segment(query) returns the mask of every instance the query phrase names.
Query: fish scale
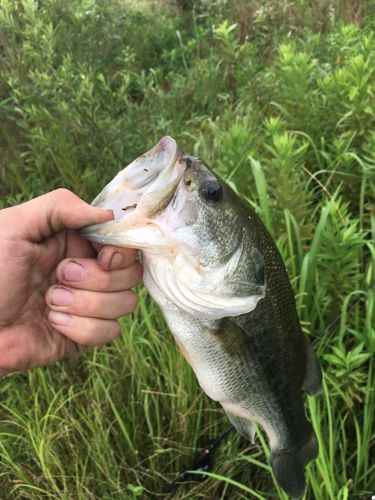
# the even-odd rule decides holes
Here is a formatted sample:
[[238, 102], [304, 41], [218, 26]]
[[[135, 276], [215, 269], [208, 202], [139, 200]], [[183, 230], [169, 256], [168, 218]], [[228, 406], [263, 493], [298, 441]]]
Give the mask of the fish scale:
[[[317, 440], [304, 410], [303, 391], [313, 394], [319, 391], [321, 384], [321, 370], [315, 354], [302, 333], [297, 313], [293, 292], [281, 255], [263, 223], [251, 207], [247, 205], [211, 170], [200, 160], [188, 155], [182, 156], [173, 138], [165, 137], [152, 149], [118, 174], [96, 199], [94, 205], [114, 210], [115, 220], [86, 228], [80, 233], [86, 238], [104, 244], [114, 244], [141, 249], [143, 258], [145, 285], [160, 307], [178, 345], [195, 372], [199, 383], [207, 395], [222, 405], [232, 423], [240, 433], [253, 442], [255, 422], [261, 425], [269, 440], [273, 473], [281, 487], [292, 497], [301, 498], [305, 489], [304, 468], [318, 453]], [[131, 200], [131, 210], [123, 211], [124, 203]]]

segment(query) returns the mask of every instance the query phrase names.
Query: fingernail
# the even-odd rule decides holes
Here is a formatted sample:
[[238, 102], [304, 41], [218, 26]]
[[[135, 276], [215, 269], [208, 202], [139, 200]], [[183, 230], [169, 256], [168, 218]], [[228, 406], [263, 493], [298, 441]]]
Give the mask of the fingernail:
[[68, 325], [71, 320], [71, 315], [66, 313], [51, 310], [48, 315], [48, 321], [53, 324], [60, 326], [64, 326]]
[[110, 261], [109, 268], [111, 271], [120, 267], [124, 260], [124, 258], [122, 254], [117, 252], [115, 252]]
[[105, 209], [98, 207], [96, 207], [96, 209], [104, 214], [108, 216], [109, 213], [111, 215], [111, 219], [114, 219], [114, 214], [112, 209]]
[[73, 261], [70, 261], [64, 268], [62, 273], [63, 275], [64, 280], [69, 281], [76, 282], [81, 281], [82, 277], [83, 277], [84, 269], [81, 265]]
[[73, 301], [73, 293], [69, 289], [62, 287], [55, 287], [52, 293], [52, 303], [53, 305], [64, 306], [71, 305]]

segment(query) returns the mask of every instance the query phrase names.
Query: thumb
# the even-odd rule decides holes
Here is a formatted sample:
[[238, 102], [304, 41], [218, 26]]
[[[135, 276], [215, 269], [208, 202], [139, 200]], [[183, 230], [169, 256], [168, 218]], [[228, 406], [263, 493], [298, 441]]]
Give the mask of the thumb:
[[14, 215], [18, 214], [18, 229], [22, 230], [24, 236], [33, 241], [39, 241], [52, 235], [64, 229], [78, 229], [87, 225], [102, 223], [113, 219], [113, 212], [110, 210], [105, 210], [92, 206], [85, 202], [72, 192], [66, 189], [61, 188], [31, 200], [14, 208]]

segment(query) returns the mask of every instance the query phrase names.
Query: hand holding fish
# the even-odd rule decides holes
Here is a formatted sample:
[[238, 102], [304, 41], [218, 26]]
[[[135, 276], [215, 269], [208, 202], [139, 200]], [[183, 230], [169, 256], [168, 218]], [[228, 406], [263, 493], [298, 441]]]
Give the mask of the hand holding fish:
[[90, 206], [68, 190], [59, 189], [23, 204], [0, 211], [0, 375], [13, 371], [23, 370], [53, 362], [67, 355], [79, 352], [86, 346], [98, 346], [113, 340], [119, 333], [120, 329], [116, 319], [132, 312], [136, 308], [137, 297], [130, 289], [142, 280], [142, 267], [135, 259], [136, 251], [112, 246], [93, 246], [79, 236], [76, 230], [88, 224], [96, 224], [112, 220], [112, 212]]

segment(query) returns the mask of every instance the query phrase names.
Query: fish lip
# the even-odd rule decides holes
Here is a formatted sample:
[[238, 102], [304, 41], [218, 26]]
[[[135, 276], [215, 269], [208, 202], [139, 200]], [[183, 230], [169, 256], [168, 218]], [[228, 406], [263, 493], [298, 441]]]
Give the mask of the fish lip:
[[182, 152], [178, 148], [175, 140], [168, 135], [160, 139], [156, 145], [147, 152], [140, 156], [119, 172], [92, 202], [93, 206], [113, 210], [115, 220], [131, 221], [134, 217], [138, 218], [147, 216], [153, 217], [169, 203], [185, 171], [186, 167]]

